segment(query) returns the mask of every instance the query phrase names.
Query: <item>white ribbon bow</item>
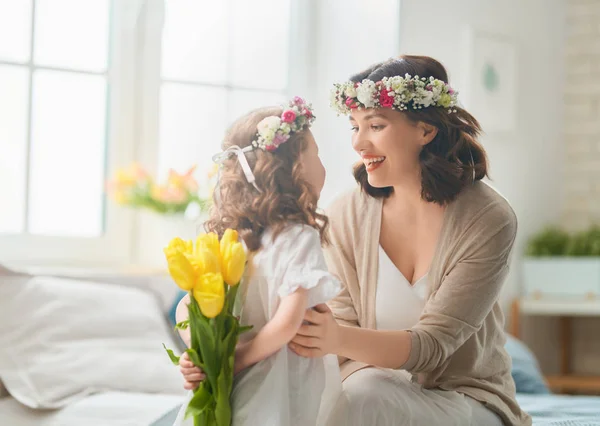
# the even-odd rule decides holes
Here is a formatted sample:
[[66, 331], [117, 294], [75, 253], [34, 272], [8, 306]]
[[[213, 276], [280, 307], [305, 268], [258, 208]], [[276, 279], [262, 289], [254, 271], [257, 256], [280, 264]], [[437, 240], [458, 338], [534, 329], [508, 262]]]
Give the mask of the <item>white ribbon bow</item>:
[[[254, 186], [259, 192], [261, 192], [255, 182], [256, 180], [246, 157], [244, 153], [254, 150], [254, 146], [248, 146], [244, 148], [240, 148], [237, 144], [229, 147], [225, 150], [217, 154], [212, 157], [213, 162], [220, 166], [233, 154], [237, 155], [238, 160], [246, 178], [248, 182]], [[219, 182], [220, 175], [217, 180]]]

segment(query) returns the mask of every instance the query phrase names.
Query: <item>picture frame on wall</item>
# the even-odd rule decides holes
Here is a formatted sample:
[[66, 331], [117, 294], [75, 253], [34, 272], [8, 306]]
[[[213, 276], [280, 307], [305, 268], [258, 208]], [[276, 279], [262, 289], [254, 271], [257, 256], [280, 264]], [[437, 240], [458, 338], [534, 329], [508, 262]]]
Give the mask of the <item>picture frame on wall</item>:
[[511, 132], [516, 130], [518, 113], [518, 100], [517, 49], [514, 41], [508, 36], [481, 31], [470, 27], [466, 33], [467, 58], [466, 77], [462, 89], [464, 106], [478, 119], [485, 133]]

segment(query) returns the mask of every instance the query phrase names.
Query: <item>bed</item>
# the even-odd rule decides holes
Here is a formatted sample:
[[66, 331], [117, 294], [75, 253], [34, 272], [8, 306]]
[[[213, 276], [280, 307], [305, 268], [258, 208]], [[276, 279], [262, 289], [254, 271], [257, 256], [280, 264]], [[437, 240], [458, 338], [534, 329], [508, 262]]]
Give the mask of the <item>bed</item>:
[[517, 398], [522, 408], [533, 417], [535, 426], [600, 426], [600, 397], [586, 396], [550, 395], [540, 395], [518, 394]]
[[106, 392], [88, 396], [61, 409], [55, 410], [35, 410], [27, 407], [11, 397], [0, 399], [0, 425], [5, 426], [164, 426], [171, 426], [164, 417], [171, 412], [175, 412], [181, 403], [181, 397], [177, 395], [116, 392]]
[[[0, 426], [171, 426], [184, 396], [179, 371], [168, 363], [162, 344], [174, 347], [178, 345], [167, 315], [182, 294], [171, 294], [172, 284], [145, 278], [103, 277], [99, 279], [15, 274], [0, 267]], [[532, 415], [536, 426], [600, 426], [600, 397], [575, 397], [549, 394], [534, 356], [523, 343], [509, 335], [506, 347], [513, 360], [513, 373], [521, 406]], [[13, 396], [3, 395], [3, 383]]]

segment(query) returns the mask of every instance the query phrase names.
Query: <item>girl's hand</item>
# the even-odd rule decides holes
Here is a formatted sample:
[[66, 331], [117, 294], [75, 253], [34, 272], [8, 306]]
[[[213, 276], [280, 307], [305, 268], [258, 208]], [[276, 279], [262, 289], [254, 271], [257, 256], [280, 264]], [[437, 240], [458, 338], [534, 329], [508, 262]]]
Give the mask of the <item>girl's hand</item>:
[[311, 324], [305, 324], [301, 326], [297, 334], [289, 345], [290, 349], [300, 356], [312, 358], [315, 357], [321, 357], [327, 354], [337, 354], [340, 346], [340, 337], [339, 326], [335, 320], [331, 311], [326, 304], [321, 304], [312, 309], [307, 310], [304, 319]]
[[201, 369], [194, 365], [191, 361], [187, 352], [184, 352], [180, 358], [179, 362], [180, 368], [182, 374], [184, 379], [184, 388], [187, 390], [192, 390], [196, 389], [205, 378], [205, 376]]

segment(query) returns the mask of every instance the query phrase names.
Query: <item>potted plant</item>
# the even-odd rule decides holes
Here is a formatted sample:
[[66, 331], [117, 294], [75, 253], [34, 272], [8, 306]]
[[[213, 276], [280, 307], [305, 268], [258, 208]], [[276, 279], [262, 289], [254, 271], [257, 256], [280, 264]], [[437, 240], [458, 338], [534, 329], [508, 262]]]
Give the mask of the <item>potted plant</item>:
[[600, 296], [600, 227], [594, 226], [573, 235], [557, 227], [548, 227], [532, 237], [528, 242], [523, 266], [525, 295], [536, 297], [552, 296], [556, 297], [563, 296], [584, 297], [588, 298]]
[[165, 267], [164, 258], [160, 249], [165, 246], [174, 235], [184, 239], [194, 239], [196, 235], [202, 231], [203, 225], [210, 207], [216, 169], [209, 172], [205, 179], [205, 183], [201, 186], [195, 176], [196, 168], [192, 167], [183, 173], [171, 169], [165, 179], [159, 182], [138, 164], [134, 163], [127, 168], [118, 170], [111, 181], [107, 185], [107, 191], [110, 198], [120, 205], [138, 210], [134, 224], [134, 254], [132, 259], [136, 264], [149, 267]]
[[[135, 162], [127, 168], [117, 170], [114, 178], [107, 185], [108, 193], [114, 201], [121, 205], [144, 210], [148, 210], [161, 215], [172, 216], [179, 216], [183, 215], [194, 216], [190, 211], [194, 211], [197, 215], [207, 211], [210, 206], [210, 193], [205, 197], [200, 196], [198, 180], [194, 177], [195, 165], [182, 174], [171, 169], [165, 182], [159, 183], [142, 167]], [[206, 180], [211, 181], [215, 173], [211, 172]]]

